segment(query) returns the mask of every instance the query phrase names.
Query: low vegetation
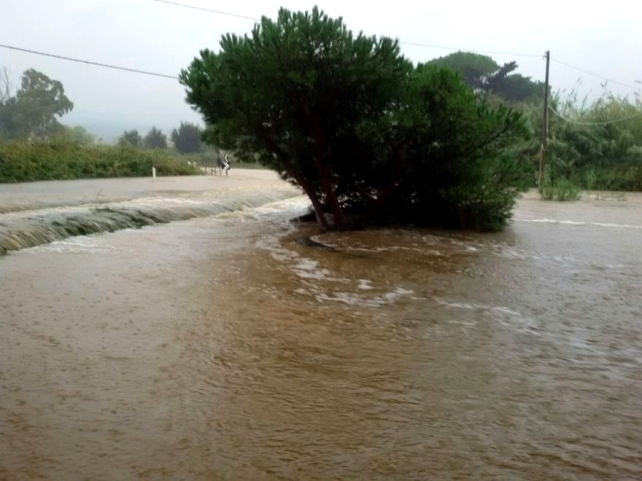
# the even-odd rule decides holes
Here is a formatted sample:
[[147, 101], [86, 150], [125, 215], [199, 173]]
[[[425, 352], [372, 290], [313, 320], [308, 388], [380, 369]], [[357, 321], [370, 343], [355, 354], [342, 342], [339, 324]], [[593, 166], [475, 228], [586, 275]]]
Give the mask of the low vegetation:
[[[568, 95], [565, 99], [558, 95], [553, 96], [549, 128], [550, 138], [546, 159], [546, 172], [540, 190], [543, 198], [561, 200], [573, 200], [578, 198], [581, 190], [615, 191], [642, 191], [642, 104], [638, 98], [633, 101], [607, 94], [593, 102], [579, 102], [574, 94]], [[534, 123], [540, 122], [541, 114]]]
[[189, 163], [190, 159], [168, 150], [144, 149], [128, 146], [86, 145], [63, 138], [51, 138], [53, 139], [26, 141], [22, 140], [0, 141], [0, 182], [21, 182], [41, 180], [60, 180], [88, 178], [151, 176], [152, 167], [156, 167], [157, 175], [190, 175], [200, 173], [198, 168]]

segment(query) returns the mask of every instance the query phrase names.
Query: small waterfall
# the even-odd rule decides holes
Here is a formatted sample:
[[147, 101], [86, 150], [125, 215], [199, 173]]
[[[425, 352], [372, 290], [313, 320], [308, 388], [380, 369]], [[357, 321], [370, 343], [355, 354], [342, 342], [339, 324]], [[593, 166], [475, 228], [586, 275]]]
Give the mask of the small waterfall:
[[233, 190], [215, 194], [198, 193], [171, 197], [163, 197], [155, 196], [120, 202], [97, 204], [60, 206], [53, 208], [22, 210], [5, 213], [0, 213], [0, 255], [13, 251], [37, 246], [75, 236], [95, 234], [191, 219], [191, 218], [211, 216], [255, 207], [300, 195], [291, 188], [277, 189], [262, 189]]

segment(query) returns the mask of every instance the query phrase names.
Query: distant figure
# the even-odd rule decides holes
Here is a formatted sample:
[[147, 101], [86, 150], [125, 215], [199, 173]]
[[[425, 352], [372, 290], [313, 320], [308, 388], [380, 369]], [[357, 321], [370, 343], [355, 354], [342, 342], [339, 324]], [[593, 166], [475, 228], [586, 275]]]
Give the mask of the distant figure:
[[228, 154], [226, 153], [224, 158], [221, 157], [221, 154], [219, 150], [217, 153], [217, 158], [215, 172], [218, 170], [222, 176], [223, 172], [224, 171], [225, 171], [225, 175], [228, 175], [228, 172], [231, 168], [228, 158]]

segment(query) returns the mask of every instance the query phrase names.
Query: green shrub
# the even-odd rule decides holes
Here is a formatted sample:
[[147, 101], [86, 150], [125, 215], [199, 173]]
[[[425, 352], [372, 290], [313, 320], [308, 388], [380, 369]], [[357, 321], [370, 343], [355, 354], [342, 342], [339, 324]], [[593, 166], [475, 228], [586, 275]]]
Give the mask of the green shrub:
[[157, 175], [193, 175], [201, 172], [190, 164], [183, 156], [167, 151], [141, 149], [132, 146], [82, 145], [72, 140], [61, 138], [53, 138], [43, 141], [15, 141], [0, 142], [0, 182], [22, 182], [44, 180], [60, 180], [88, 178], [130, 177], [151, 176], [152, 166], [156, 167]]
[[555, 181], [551, 180], [550, 175], [546, 174], [544, 179], [539, 189], [541, 197], [546, 200], [569, 201], [578, 200], [581, 192], [580, 188], [569, 180], [563, 177], [556, 179]]

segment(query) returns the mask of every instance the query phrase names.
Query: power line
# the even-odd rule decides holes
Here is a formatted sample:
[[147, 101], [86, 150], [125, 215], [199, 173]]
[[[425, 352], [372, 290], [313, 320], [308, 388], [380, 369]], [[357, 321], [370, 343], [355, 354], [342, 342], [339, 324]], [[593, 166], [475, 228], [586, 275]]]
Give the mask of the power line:
[[[522, 53], [500, 52], [494, 51], [472, 50], [458, 48], [445, 46], [426, 44], [420, 43], [399, 41], [400, 44], [419, 47], [441, 49], [455, 51], [462, 51], [477, 53], [482, 53], [511, 56], [534, 57], [540, 57], [542, 54]], [[165, 0], [151, 0], [156, 2], [161, 3], [204, 11], [211, 13], [229, 16], [256, 21], [260, 21], [260, 18], [236, 14], [228, 12], [190, 5], [182, 3]]]
[[541, 54], [520, 53], [508, 52], [491, 51], [483, 50], [472, 50], [452, 47], [435, 45], [419, 43], [411, 42], [399, 41], [400, 44], [429, 48], [442, 49], [446, 50], [461, 51], [476, 53], [481, 53], [501, 55], [511, 56], [532, 57], [541, 57]]
[[[407, 42], [399, 40], [399, 44], [419, 47], [439, 49], [453, 51], [462, 51], [476, 53], [502, 55], [516, 57], [528, 57], [532, 58], [541, 56], [541, 54], [512, 52], [506, 52], [486, 50], [472, 50], [440, 45], [427, 44], [415, 42]], [[216, 14], [229, 16], [256, 21], [261, 21], [256, 17], [241, 15], [228, 12], [190, 5], [182, 3], [165, 0], [151, 0], [156, 2], [161, 3], [204, 11]], [[639, 91], [640, 88], [599, 75], [574, 66], [559, 60], [551, 58], [551, 60], [560, 64], [608, 81], [612, 83], [620, 85]]]
[[599, 122], [588, 122], [576, 121], [566, 117], [561, 114], [551, 107], [549, 107], [549, 110], [566, 122], [578, 125], [591, 126], [603, 126], [635, 119], [642, 118], [642, 114], [638, 114], [627, 117]]
[[13, 50], [25, 52], [33, 54], [65, 60], [74, 62], [87, 64], [97, 66], [119, 70], [159, 77], [178, 80], [178, 76], [173, 76], [136, 69], [118, 66], [91, 61], [69, 57], [53, 54], [28, 49], [1, 44], [0, 47]]
[[217, 14], [229, 16], [256, 21], [260, 21], [260, 19], [258, 18], [236, 14], [217, 10], [200, 7], [185, 4], [181, 3], [164, 0], [151, 0], [157, 2], [177, 6], [199, 10]]
[[[159, 73], [107, 64], [37, 51], [8, 45], [0, 44], [0, 47], [13, 50], [70, 61], [135, 73], [171, 79], [178, 80], [178, 77]], [[539, 54], [517, 53], [476, 50], [468, 50], [445, 46], [400, 41], [399, 43], [407, 45], [429, 48], [464, 51], [470, 52], [529, 57], [539, 57]], [[247, 16], [179, 3], [166, 0], [151, 0], [160, 3], [205, 11], [217, 14], [230, 16], [257, 21], [259, 18]], [[550, 59], [554, 62], [615, 84], [621, 85], [639, 92], [641, 88], [602, 76], [553, 58]]]
[[[177, 76], [168, 75], [164, 74], [137, 69], [108, 64], [65, 56], [18, 47], [4, 44], [0, 44], [0, 48], [4, 48], [17, 51], [64, 60], [123, 71], [170, 79], [174, 80], [178, 80]], [[167, 0], [152, 0], [160, 3], [206, 11], [213, 13], [258, 21], [258, 18], [240, 15], [222, 11], [193, 6], [176, 2], [172, 2]], [[404, 44], [422, 47], [452, 50], [462, 50], [451, 47], [433, 45], [400, 41], [399, 43]], [[492, 53], [501, 55], [524, 56], [540, 56], [535, 54], [514, 53], [481, 51], [476, 51], [480, 53]], [[475, 51], [465, 50], [471, 52]]]
[[572, 65], [562, 61], [552, 58], [550, 59], [557, 63], [576, 70], [612, 83], [627, 87], [634, 90], [638, 91], [642, 90], [638, 87], [618, 81], [609, 78], [604, 76], [600, 75], [594, 73]]

